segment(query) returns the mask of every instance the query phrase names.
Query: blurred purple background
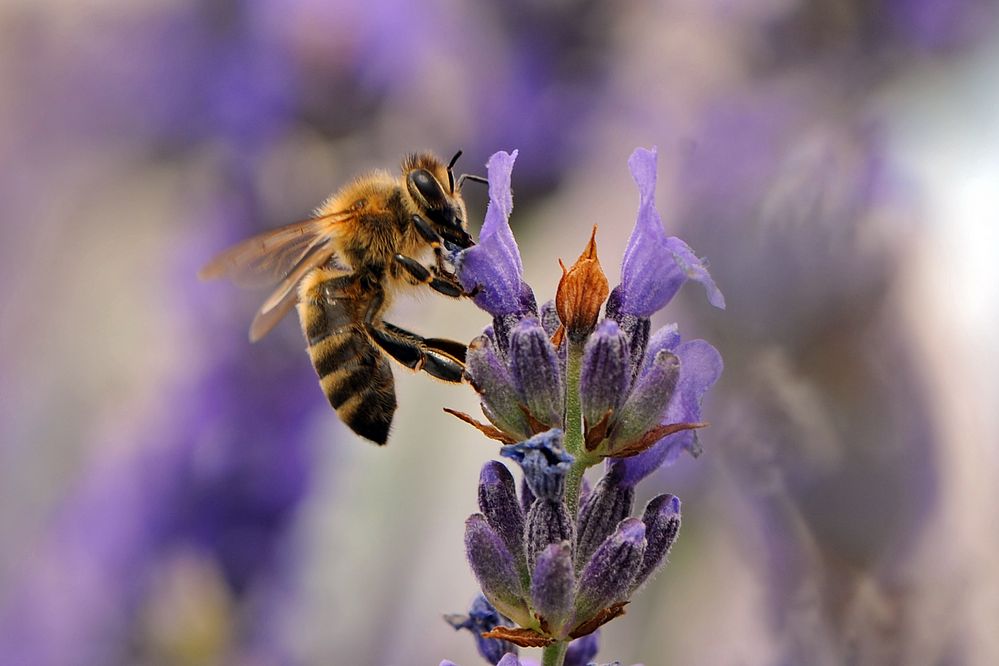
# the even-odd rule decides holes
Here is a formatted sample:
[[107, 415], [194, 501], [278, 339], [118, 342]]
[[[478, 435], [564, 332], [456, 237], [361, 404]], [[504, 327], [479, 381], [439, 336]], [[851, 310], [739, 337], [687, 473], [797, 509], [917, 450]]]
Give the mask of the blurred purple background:
[[[0, 663], [13, 665], [392, 664], [480, 663], [468, 635], [454, 633], [439, 616], [464, 609], [477, 590], [462, 558], [463, 519], [473, 510], [478, 468], [496, 448], [440, 411], [443, 405], [475, 412], [473, 392], [396, 370], [400, 406], [391, 445], [383, 451], [356, 439], [325, 404], [292, 317], [253, 347], [245, 331], [263, 295], [196, 279], [195, 272], [215, 251], [248, 234], [301, 218], [349, 177], [374, 166], [393, 168], [407, 150], [465, 151], [460, 170], [482, 173], [492, 151], [518, 149], [513, 222], [531, 284], [547, 300], [560, 274], [556, 258], [574, 259], [596, 223], [601, 261], [614, 282], [639, 199], [624, 164], [633, 147], [659, 145], [661, 211], [668, 227], [708, 258], [729, 309], [715, 312], [693, 288], [664, 313], [689, 337], [709, 338], [725, 356], [726, 372], [705, 406], [704, 456], [682, 459], [639, 488], [648, 496], [667, 490], [684, 498], [684, 527], [670, 566], [602, 636], [601, 660], [648, 664], [993, 664], [999, 662], [999, 537], [992, 511], [999, 498], [999, 370], [994, 333], [999, 322], [999, 186], [999, 10], [987, 0], [710, 0], [466, 3], [320, 0], [30, 2], [10, 0], [0, 5], [0, 627]], [[425, 334], [469, 340], [488, 322], [471, 304], [424, 297], [399, 301], [393, 319]], [[473, 226], [481, 220], [486, 192], [467, 188]]]

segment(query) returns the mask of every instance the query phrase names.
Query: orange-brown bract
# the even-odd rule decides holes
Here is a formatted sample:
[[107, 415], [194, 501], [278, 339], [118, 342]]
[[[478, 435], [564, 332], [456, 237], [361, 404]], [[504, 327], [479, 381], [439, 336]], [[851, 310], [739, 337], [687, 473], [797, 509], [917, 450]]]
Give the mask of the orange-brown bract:
[[[445, 251], [469, 247], [473, 244], [465, 226], [466, 210], [460, 191], [462, 179], [455, 180], [451, 170], [461, 151], [447, 165], [429, 152], [409, 155], [402, 162], [401, 177], [380, 169], [361, 176], [325, 200], [312, 218], [251, 237], [217, 256], [198, 274], [204, 279], [226, 277], [243, 286], [278, 285], [258, 311], [250, 327], [250, 341], [261, 339], [296, 303], [311, 358], [327, 398], [339, 416], [356, 433], [379, 444], [386, 443], [396, 405], [393, 377], [386, 354], [408, 367], [449, 382], [462, 381], [466, 345], [451, 340], [422, 337], [384, 321], [383, 316], [395, 292], [422, 284], [455, 299], [465, 295], [448, 263]], [[423, 265], [431, 255], [435, 261], [429, 266]]]

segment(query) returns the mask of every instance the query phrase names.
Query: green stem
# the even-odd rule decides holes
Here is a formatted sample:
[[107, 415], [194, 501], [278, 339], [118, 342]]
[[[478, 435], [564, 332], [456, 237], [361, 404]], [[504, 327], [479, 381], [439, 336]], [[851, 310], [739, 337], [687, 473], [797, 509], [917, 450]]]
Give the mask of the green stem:
[[567, 354], [566, 391], [565, 448], [570, 454], [577, 458], [585, 452], [583, 437], [580, 391], [579, 393], [583, 347], [582, 343], [569, 341]]
[[582, 479], [587, 466], [578, 462], [573, 463], [566, 477], [565, 499], [567, 507], [569, 511], [569, 515], [575, 518], [577, 511]]
[[574, 456], [575, 460], [566, 478], [566, 501], [571, 517], [576, 515], [582, 477], [587, 465], [583, 464], [585, 450], [580, 391], [580, 379], [583, 351], [583, 343], [568, 340], [566, 382], [565, 445], [567, 452]]
[[542, 666], [562, 666], [568, 646], [568, 641], [561, 641], [553, 644], [543, 649], [542, 658]]

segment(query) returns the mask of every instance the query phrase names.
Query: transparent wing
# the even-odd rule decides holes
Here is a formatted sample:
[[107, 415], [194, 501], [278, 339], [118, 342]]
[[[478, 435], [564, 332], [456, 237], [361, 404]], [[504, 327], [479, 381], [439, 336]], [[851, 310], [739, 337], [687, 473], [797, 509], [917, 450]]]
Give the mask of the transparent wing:
[[[298, 301], [298, 283], [311, 270], [327, 263], [333, 254], [328, 241], [308, 250], [302, 258], [285, 277], [257, 312], [251, 325], [249, 335], [251, 342], [255, 342], [267, 334], [285, 315]], [[344, 274], [348, 272], [347, 268], [343, 270]]]
[[315, 258], [314, 251], [321, 246], [329, 248], [324, 260], [333, 256], [331, 241], [336, 232], [336, 225], [352, 218], [355, 213], [351, 211], [340, 211], [283, 226], [249, 238], [222, 252], [201, 269], [198, 276], [204, 280], [226, 278], [243, 287], [261, 287], [283, 280], [308, 256]]

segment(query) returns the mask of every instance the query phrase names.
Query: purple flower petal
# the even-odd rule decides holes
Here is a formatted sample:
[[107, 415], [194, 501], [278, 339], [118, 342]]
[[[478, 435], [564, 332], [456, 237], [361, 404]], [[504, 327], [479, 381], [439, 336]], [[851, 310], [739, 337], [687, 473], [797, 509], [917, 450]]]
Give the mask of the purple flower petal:
[[507, 652], [518, 653], [517, 647], [507, 641], [496, 639], [484, 638], [482, 634], [487, 633], [500, 625], [509, 624], [510, 620], [502, 616], [489, 602], [483, 595], [479, 594], [473, 601], [467, 615], [454, 614], [443, 617], [455, 630], [467, 629], [474, 637], [477, 650], [482, 657], [491, 664], [498, 663]]
[[469, 291], [480, 289], [474, 299], [476, 305], [496, 317], [527, 312], [526, 305], [533, 300], [533, 294], [522, 279], [523, 269], [519, 251], [508, 222], [512, 207], [512, 195], [510, 185], [512, 168], [518, 151], [514, 150], [512, 154], [501, 151], [492, 155], [487, 164], [489, 183], [489, 202], [478, 244], [460, 253], [456, 259], [459, 278], [464, 288]]
[[598, 652], [600, 630], [597, 631], [572, 641], [569, 646], [566, 654], [563, 666], [586, 666], [592, 663]]
[[656, 150], [637, 148], [629, 159], [629, 166], [640, 193], [640, 204], [636, 224], [625, 252], [622, 265], [620, 296], [620, 312], [646, 318], [665, 306], [687, 280], [694, 280], [702, 283], [706, 289], [709, 302], [720, 309], [725, 307], [724, 298], [709, 274], [706, 267], [685, 242], [675, 237], [667, 237], [659, 214], [655, 207], [655, 196], [657, 157]]
[[[715, 348], [702, 339], [679, 344], [675, 354], [680, 360], [680, 377], [666, 412], [664, 423], [691, 423], [701, 421], [701, 402], [706, 392], [720, 377], [723, 367], [721, 356]], [[697, 451], [696, 431], [688, 430], [669, 435], [641, 454], [629, 458], [612, 460], [611, 466], [621, 477], [622, 483], [633, 486], [657, 469], [665, 462], [672, 462], [685, 449], [696, 455]]]

